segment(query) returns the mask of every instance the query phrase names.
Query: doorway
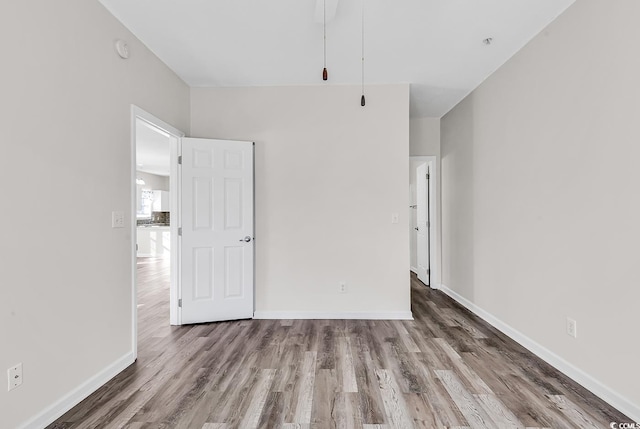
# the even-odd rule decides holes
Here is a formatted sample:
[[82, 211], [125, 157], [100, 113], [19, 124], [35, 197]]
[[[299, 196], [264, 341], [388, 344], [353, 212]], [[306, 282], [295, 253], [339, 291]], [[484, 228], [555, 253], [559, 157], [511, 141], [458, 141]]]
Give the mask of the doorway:
[[[254, 142], [188, 138], [183, 133], [133, 105], [132, 110], [131, 166], [132, 283], [133, 351], [137, 355], [139, 285], [150, 286], [155, 290], [146, 295], [156, 296], [154, 307], [169, 307], [169, 321], [172, 325], [252, 318], [254, 313], [254, 179]], [[142, 256], [169, 259], [169, 300], [160, 303], [157, 298], [162, 291], [162, 279], [150, 279], [149, 270], [140, 270], [142, 281], [138, 282], [137, 257], [139, 251]], [[159, 157], [165, 158], [155, 176], [149, 176], [140, 170], [148, 170]], [[143, 184], [145, 178], [166, 187], [168, 180], [168, 191]], [[140, 239], [143, 234], [151, 241], [143, 246]], [[159, 321], [165, 317], [155, 315], [152, 319]], [[161, 265], [156, 267], [160, 273], [165, 267]]]
[[415, 156], [410, 158], [410, 204], [409, 208], [410, 246], [410, 268], [425, 285], [436, 289], [439, 281], [439, 272], [437, 264], [438, 243], [437, 194], [437, 165], [435, 156]]
[[131, 208], [132, 266], [132, 304], [133, 328], [132, 339], [134, 353], [137, 357], [138, 321], [138, 300], [140, 291], [138, 281], [138, 257], [141, 257], [140, 272], [145, 277], [151, 269], [158, 278], [152, 283], [161, 287], [161, 293], [166, 293], [166, 286], [168, 282], [169, 320], [170, 324], [177, 324], [178, 292], [177, 288], [178, 262], [177, 242], [178, 208], [178, 179], [177, 162], [179, 141], [185, 134], [136, 106], [132, 106], [131, 115]]

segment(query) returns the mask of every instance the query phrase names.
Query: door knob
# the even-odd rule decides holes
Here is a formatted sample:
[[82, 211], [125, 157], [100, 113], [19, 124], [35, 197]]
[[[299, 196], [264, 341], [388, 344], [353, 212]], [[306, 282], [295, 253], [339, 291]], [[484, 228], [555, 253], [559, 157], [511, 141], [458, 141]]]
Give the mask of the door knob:
[[245, 241], [243, 242], [249, 242], [251, 241], [251, 237], [249, 236], [245, 236], [244, 239], [240, 239], [239, 241], [241, 242]]
[[413, 228], [417, 231], [419, 231], [419, 228], [417, 227]]

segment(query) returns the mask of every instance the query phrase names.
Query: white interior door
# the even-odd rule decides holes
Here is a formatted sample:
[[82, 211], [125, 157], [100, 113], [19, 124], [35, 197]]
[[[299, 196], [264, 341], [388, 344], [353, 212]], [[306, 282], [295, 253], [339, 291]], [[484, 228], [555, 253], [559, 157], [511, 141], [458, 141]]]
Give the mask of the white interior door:
[[428, 199], [429, 188], [428, 184], [429, 176], [428, 165], [425, 163], [418, 166], [416, 172], [416, 202], [417, 206], [416, 210], [417, 224], [417, 237], [416, 242], [417, 246], [416, 250], [417, 260], [417, 276], [425, 285], [430, 285], [429, 266], [429, 214]]
[[246, 142], [190, 138], [182, 138], [182, 147], [180, 217], [181, 221], [180, 254], [180, 280], [181, 324], [252, 318], [254, 309], [254, 238], [253, 142]]

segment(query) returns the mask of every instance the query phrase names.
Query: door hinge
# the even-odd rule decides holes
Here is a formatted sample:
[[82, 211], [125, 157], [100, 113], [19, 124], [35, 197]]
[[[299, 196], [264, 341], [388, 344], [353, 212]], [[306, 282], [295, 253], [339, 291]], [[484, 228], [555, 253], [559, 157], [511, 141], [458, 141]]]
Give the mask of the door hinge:
[[430, 269], [427, 269], [427, 275], [430, 275]]
[[180, 164], [181, 166], [182, 162], [182, 156], [178, 156], [178, 164]]
[[182, 307], [182, 299], [179, 299], [178, 302], [178, 307]]
[[182, 227], [179, 227], [178, 230], [178, 236], [182, 236]]
[[430, 177], [430, 176], [427, 172], [426, 177], [427, 181]]
[[426, 226], [428, 228], [430, 228], [430, 223], [431, 222], [427, 221]]

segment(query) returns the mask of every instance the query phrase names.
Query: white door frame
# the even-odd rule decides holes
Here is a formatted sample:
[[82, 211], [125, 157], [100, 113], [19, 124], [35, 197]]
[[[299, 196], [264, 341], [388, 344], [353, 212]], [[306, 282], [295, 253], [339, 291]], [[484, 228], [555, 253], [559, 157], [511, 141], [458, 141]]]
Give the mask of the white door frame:
[[179, 212], [178, 201], [179, 177], [177, 164], [180, 139], [186, 134], [135, 105], [131, 105], [131, 176], [130, 180], [131, 190], [130, 212], [131, 216], [131, 251], [132, 257], [131, 261], [132, 322], [132, 348], [135, 360], [137, 357], [138, 318], [137, 305], [137, 253], [136, 249], [137, 239], [137, 219], [136, 215], [137, 197], [136, 179], [137, 175], [136, 148], [136, 135], [137, 119], [144, 121], [157, 128], [169, 134], [171, 138], [170, 145], [170, 206], [171, 216], [170, 235], [172, 249], [170, 255], [171, 276], [170, 283], [170, 321], [171, 325], [178, 324], [179, 319], [178, 296], [178, 269], [179, 264], [177, 246], [179, 220], [177, 217]]
[[429, 257], [430, 281], [430, 288], [437, 289], [440, 283], [440, 268], [438, 263], [440, 252], [439, 242], [440, 220], [438, 215], [439, 211], [438, 199], [440, 194], [439, 189], [439, 174], [436, 156], [410, 156], [411, 161], [427, 162], [430, 174], [429, 187], [429, 219], [430, 223], [429, 230], [429, 244], [430, 248]]

